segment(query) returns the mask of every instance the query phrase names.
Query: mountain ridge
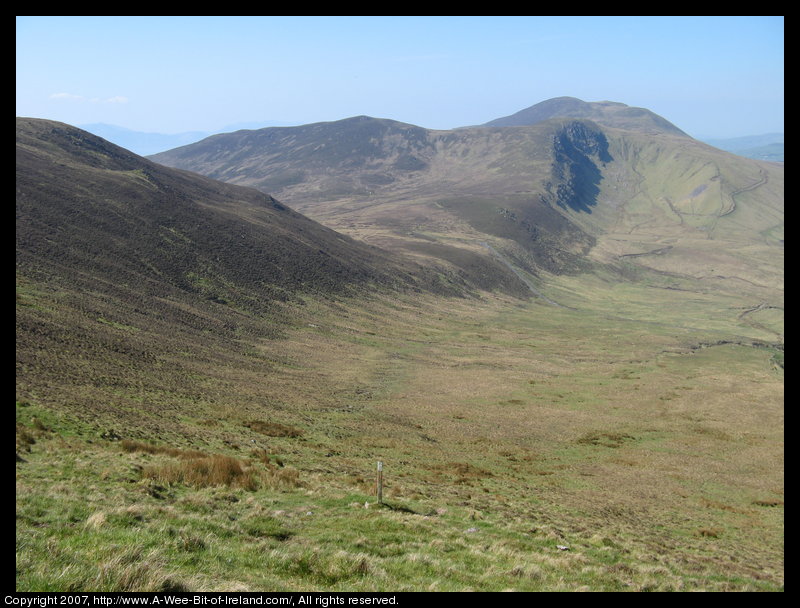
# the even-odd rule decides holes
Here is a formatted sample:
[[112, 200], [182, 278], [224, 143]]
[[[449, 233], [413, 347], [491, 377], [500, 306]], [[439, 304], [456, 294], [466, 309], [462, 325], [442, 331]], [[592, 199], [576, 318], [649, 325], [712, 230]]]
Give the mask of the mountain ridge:
[[664, 132], [689, 137], [686, 133], [662, 117], [644, 108], [632, 107], [620, 102], [607, 101], [595, 102], [588, 102], [572, 97], [558, 97], [541, 102], [510, 115], [492, 120], [482, 125], [489, 127], [525, 126], [537, 124], [553, 118], [581, 118], [591, 120], [602, 126], [630, 129], [660, 133]]
[[[195, 144], [150, 157], [155, 161], [204, 174], [214, 178], [277, 193], [307, 215], [326, 212], [328, 201], [356, 198], [358, 207], [387, 195], [393, 198], [444, 198], [424, 213], [461, 209], [460, 221], [491, 225], [490, 232], [511, 232], [538, 251], [539, 263], [554, 271], [574, 265], [577, 252], [586, 248], [586, 236], [570, 229], [559, 212], [539, 198], [544, 195], [550, 203], [578, 205], [575, 176], [589, 174], [561, 167], [552, 175], [550, 143], [554, 138], [563, 143], [582, 138], [602, 137], [596, 127], [587, 122], [569, 126], [576, 121], [558, 119], [531, 128], [521, 136], [539, 171], [510, 174], [504, 165], [521, 161], [516, 133], [498, 128], [480, 128], [452, 131], [434, 131], [390, 120], [362, 116], [325, 123], [218, 135]], [[501, 213], [499, 207], [485, 218], [479, 204], [465, 200], [455, 203], [456, 197], [488, 197], [511, 185], [533, 203], [524, 221], [527, 226], [539, 225], [535, 232], [493, 216]], [[586, 169], [592, 165], [581, 152], [582, 142], [568, 147], [576, 159], [561, 154], [558, 162]], [[487, 172], [484, 167], [485, 162], [495, 166]], [[416, 252], [424, 244], [415, 244]], [[596, 170], [590, 179], [597, 179]]]
[[[613, 101], [602, 104], [614, 127], [586, 117], [550, 116], [556, 107], [576, 108], [578, 114], [598, 107], [572, 98], [557, 98], [545, 106], [547, 119], [519, 126], [480, 126], [437, 132], [385, 119], [361, 117], [302, 126], [223, 135], [151, 157], [156, 161], [274, 193], [296, 209], [329, 226], [379, 246], [431, 261], [446, 252], [452, 261], [458, 252], [489, 256], [481, 242], [486, 242], [531, 275], [587, 272], [596, 264], [609, 265], [620, 272], [629, 265], [699, 279], [704, 273], [699, 262], [714, 247], [726, 253], [728, 275], [742, 280], [779, 286], [780, 268], [764, 259], [776, 273], [758, 273], [736, 243], [754, 241], [760, 247], [782, 246], [782, 167], [745, 159], [696, 141], [669, 123], [665, 129], [650, 111], [635, 112], [636, 121], [619, 126], [620, 112], [628, 120], [630, 107]], [[648, 251], [667, 251], [662, 257], [641, 255]]]
[[[80, 129], [48, 120], [17, 118], [17, 269], [39, 279], [59, 277], [95, 290], [100, 285], [129, 285], [155, 297], [170, 297], [202, 304], [213, 303], [263, 311], [274, 301], [281, 301], [300, 293], [341, 294], [374, 286], [413, 286], [419, 277], [414, 277], [411, 266], [390, 258], [382, 251], [351, 239], [311, 220], [259, 191], [214, 181], [200, 175], [160, 166]], [[54, 262], [59, 271], [49, 269]]]

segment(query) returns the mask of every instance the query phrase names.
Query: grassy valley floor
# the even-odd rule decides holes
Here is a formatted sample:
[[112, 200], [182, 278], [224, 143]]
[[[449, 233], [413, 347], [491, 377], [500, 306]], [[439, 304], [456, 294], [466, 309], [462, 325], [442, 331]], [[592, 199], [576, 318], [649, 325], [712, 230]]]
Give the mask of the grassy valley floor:
[[[485, 294], [481, 299], [408, 296], [286, 304], [275, 315], [292, 322], [271, 337], [245, 331], [223, 338], [206, 331], [186, 338], [95, 316], [81, 321], [101, 337], [94, 348], [70, 345], [63, 331], [77, 314], [63, 298], [18, 282], [17, 317], [40, 330], [19, 341], [17, 371], [16, 590], [371, 591], [778, 591], [784, 589], [783, 350], [770, 345], [776, 328], [748, 323], [740, 303], [643, 286], [581, 292], [566, 278], [548, 294], [570, 308]], [[384, 462], [383, 505], [375, 501], [375, 462]]]

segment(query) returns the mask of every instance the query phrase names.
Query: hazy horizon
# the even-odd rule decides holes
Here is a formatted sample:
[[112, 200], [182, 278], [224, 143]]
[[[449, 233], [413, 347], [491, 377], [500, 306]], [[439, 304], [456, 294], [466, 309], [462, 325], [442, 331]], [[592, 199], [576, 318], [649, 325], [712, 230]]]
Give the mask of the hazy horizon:
[[784, 131], [784, 17], [16, 17], [16, 114], [78, 124], [102, 123], [145, 133], [215, 132], [236, 124], [300, 125], [364, 115], [401, 121], [432, 129], [447, 129], [485, 123], [554, 97], [569, 96], [589, 101], [611, 100], [652, 110], [696, 138], [728, 138]]

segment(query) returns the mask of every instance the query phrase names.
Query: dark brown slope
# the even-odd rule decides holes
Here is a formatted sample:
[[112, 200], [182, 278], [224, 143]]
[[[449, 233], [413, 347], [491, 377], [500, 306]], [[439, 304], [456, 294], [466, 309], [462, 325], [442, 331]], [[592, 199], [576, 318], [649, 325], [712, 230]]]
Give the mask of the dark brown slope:
[[327, 228], [286, 207], [266, 194], [158, 165], [74, 127], [55, 122], [32, 119], [17, 119], [16, 263], [18, 276], [41, 285], [57, 286], [128, 304], [135, 302], [189, 325], [211, 318], [235, 317], [237, 312], [264, 313], [275, 301], [289, 299], [300, 293], [333, 296], [363, 292], [377, 288], [412, 287], [425, 280], [412, 275], [413, 267], [390, 260], [386, 254]]

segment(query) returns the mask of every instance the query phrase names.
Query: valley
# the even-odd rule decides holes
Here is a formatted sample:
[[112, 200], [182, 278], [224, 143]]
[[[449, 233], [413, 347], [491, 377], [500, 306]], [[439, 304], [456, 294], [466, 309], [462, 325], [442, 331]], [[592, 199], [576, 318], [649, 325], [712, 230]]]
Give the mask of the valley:
[[[17, 194], [16, 584], [19, 591], [781, 591], [784, 585], [783, 166], [732, 156], [693, 140], [658, 116], [611, 102], [592, 104], [560, 98], [521, 115], [533, 124], [472, 127], [444, 132], [369, 117], [224, 134], [146, 160], [64, 124], [18, 119]], [[383, 503], [376, 502], [375, 466], [383, 462]]]
[[[580, 311], [495, 297], [479, 301], [412, 296], [357, 305], [309, 302], [290, 311], [296, 326], [279, 339], [194, 340], [182, 350], [165, 345], [147, 366], [123, 365], [112, 352], [82, 360], [53, 350], [38, 365], [58, 372], [25, 384], [17, 405], [18, 433], [35, 439], [18, 464], [19, 589], [260, 590], [607, 590], [777, 590], [783, 583], [783, 371], [775, 359], [781, 353], [751, 330], [744, 341], [727, 342], [732, 326], [708, 331], [702, 302], [677, 322], [622, 319], [609, 303]], [[229, 455], [243, 463], [249, 485], [169, 482], [159, 470], [184, 461], [155, 448]], [[375, 504], [374, 467], [384, 462], [384, 505]], [[103, 325], [126, 345], [133, 329]]]

